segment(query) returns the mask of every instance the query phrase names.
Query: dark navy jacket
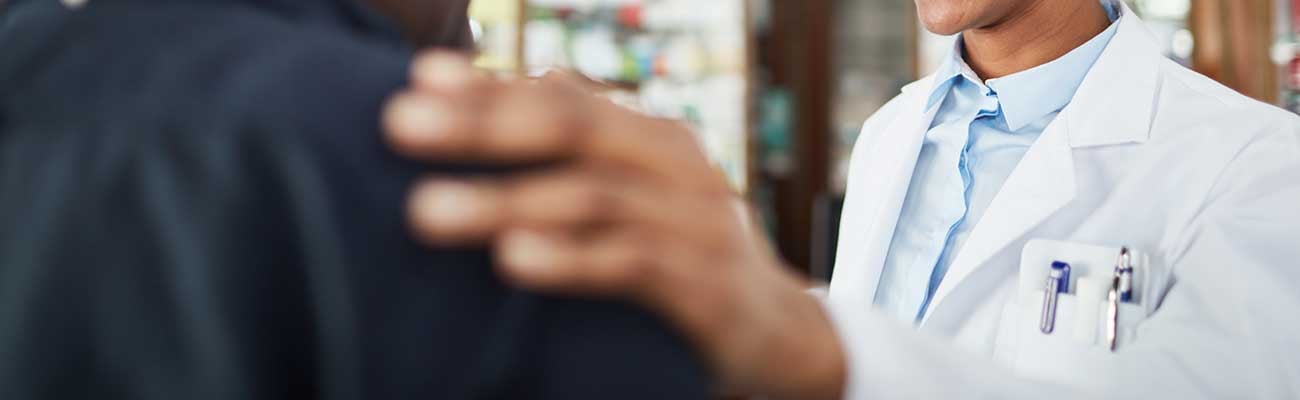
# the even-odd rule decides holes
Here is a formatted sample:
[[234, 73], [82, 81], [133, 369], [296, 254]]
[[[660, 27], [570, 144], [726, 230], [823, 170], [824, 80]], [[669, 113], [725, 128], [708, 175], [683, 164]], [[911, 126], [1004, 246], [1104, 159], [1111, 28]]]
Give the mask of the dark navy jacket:
[[391, 155], [383, 145], [377, 116], [385, 97], [403, 85], [411, 51], [384, 20], [348, 0], [94, 0], [74, 12], [55, 0], [11, 0], [0, 16], [0, 399], [444, 399], [448, 398], [673, 399], [704, 398], [708, 382], [692, 351], [656, 319], [627, 305], [536, 297], [506, 288], [495, 279], [484, 251], [427, 249], [411, 241], [402, 220], [404, 196], [414, 178], [426, 172], [468, 173], [472, 170], [414, 164]]

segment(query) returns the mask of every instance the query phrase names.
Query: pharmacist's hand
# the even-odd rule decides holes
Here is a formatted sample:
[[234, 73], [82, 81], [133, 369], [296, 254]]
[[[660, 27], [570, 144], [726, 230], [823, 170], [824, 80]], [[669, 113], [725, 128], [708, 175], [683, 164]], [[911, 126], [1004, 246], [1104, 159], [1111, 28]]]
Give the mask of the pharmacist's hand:
[[728, 389], [783, 398], [838, 398], [843, 386], [844, 356], [828, 318], [796, 278], [788, 274], [750, 221], [742, 202], [708, 160], [689, 131], [676, 123], [642, 116], [586, 94], [563, 79], [506, 83], [476, 77], [463, 59], [445, 55], [422, 56], [413, 66], [413, 87], [392, 99], [383, 116], [391, 145], [401, 154], [423, 160], [507, 164], [541, 163], [547, 167], [510, 175], [473, 178], [431, 176], [412, 191], [408, 215], [418, 237], [434, 245], [491, 243], [497, 253], [499, 274], [512, 283], [534, 290], [562, 294], [623, 298], [639, 302], [674, 323], [710, 363]]

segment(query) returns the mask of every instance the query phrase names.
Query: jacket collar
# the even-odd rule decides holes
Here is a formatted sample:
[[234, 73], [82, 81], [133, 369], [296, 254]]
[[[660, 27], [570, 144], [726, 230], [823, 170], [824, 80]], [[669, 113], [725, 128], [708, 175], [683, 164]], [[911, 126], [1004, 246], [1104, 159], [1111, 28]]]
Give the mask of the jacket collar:
[[1149, 138], [1159, 87], [1159, 71], [1164, 60], [1160, 47], [1143, 22], [1125, 3], [1118, 34], [1088, 74], [1072, 102], [1063, 112], [1069, 125], [1071, 147], [1078, 148], [1128, 143], [1143, 143]]

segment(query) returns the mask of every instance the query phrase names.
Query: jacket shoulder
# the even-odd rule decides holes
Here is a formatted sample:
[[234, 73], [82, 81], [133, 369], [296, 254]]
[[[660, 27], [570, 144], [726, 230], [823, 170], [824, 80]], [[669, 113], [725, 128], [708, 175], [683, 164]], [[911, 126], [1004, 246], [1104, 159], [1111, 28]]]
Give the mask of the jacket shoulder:
[[1148, 144], [1159, 144], [1160, 156], [1168, 159], [1165, 165], [1177, 165], [1175, 174], [1188, 176], [1187, 182], [1203, 182], [1206, 202], [1224, 195], [1239, 199], [1243, 193], [1251, 193], [1258, 182], [1272, 182], [1262, 186], [1277, 188], [1293, 184], [1294, 180], [1282, 176], [1293, 176], [1300, 171], [1300, 117], [1278, 107], [1245, 96], [1209, 78], [1170, 61], [1163, 63], [1161, 86]]
[[[1300, 117], [1278, 107], [1245, 96], [1203, 75], [1199, 74], [1166, 59], [1161, 66], [1161, 80], [1151, 127], [1151, 142], [1176, 146], [1185, 158], [1201, 161], [1218, 160], [1226, 162], [1262, 143], [1294, 143], [1300, 140]], [[1281, 148], [1274, 151], [1296, 151], [1295, 157], [1300, 158], [1300, 150]]]
[[1191, 70], [1170, 60], [1163, 60], [1161, 67], [1162, 84], [1161, 94], [1158, 99], [1156, 120], [1166, 122], [1176, 119], [1189, 125], [1221, 128], [1230, 127], [1237, 132], [1254, 132], [1263, 133], [1271, 128], [1300, 126], [1300, 117], [1276, 106], [1246, 96], [1206, 76]]
[[[67, 11], [54, 7], [10, 21], [0, 39], [13, 57], [0, 63], [0, 99], [15, 117], [44, 124], [77, 125], [83, 129], [66, 129], [79, 135], [114, 134], [99, 126], [132, 124], [134, 132], [167, 133], [212, 131], [201, 127], [245, 125], [255, 118], [271, 118], [293, 125], [313, 120], [306, 115], [329, 115], [333, 110], [359, 114], [403, 84], [411, 51], [398, 42], [329, 24], [297, 21], [237, 4], [183, 2], [145, 6], [132, 2], [93, 2], [80, 11]], [[72, 109], [91, 111], [72, 114], [63, 112]]]

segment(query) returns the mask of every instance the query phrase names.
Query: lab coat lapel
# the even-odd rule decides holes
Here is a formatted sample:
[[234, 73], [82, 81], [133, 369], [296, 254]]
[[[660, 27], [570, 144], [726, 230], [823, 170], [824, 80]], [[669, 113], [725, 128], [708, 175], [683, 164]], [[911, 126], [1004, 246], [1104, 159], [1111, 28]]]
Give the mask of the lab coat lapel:
[[1068, 124], [1058, 118], [1057, 121], [1049, 126], [1030, 149], [1002, 187], [962, 247], [936, 292], [927, 316], [943, 305], [944, 301], [955, 288], [1012, 242], [1016, 241], [1072, 200], [1076, 194], [1075, 170], [1068, 132]]
[[904, 95], [908, 97], [902, 111], [877, 135], [879, 139], [872, 141], [861, 141], [857, 146], [867, 146], [862, 153], [854, 155], [855, 169], [861, 173], [851, 174], [863, 180], [852, 182], [844, 211], [835, 270], [830, 289], [830, 300], [837, 302], [848, 302], [852, 305], [859, 305], [864, 309], [871, 307], [888, 250], [929, 125], [937, 113], [938, 105], [927, 107], [926, 91], [930, 86], [931, 79], [923, 79], [904, 88]]
[[[929, 324], [932, 316], [943, 311], [945, 302], [953, 292], [1010, 245], [1021, 240], [1024, 236], [1074, 199], [1077, 191], [1074, 151], [1081, 148], [1145, 142], [1149, 135], [1159, 81], [1159, 63], [1164, 61], [1151, 35], [1128, 6], [1124, 5], [1119, 31], [1090, 71], [1072, 100], [1030, 149], [1003, 186], [958, 254], [936, 292], [922, 324]], [[1080, 166], [1086, 174], [1088, 166]]]

